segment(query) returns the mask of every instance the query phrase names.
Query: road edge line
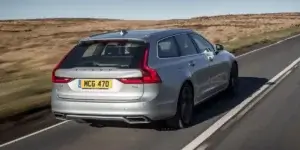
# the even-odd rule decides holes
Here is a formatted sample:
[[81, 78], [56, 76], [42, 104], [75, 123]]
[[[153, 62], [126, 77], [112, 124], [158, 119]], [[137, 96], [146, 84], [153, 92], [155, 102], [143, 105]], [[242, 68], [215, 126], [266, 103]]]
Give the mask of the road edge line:
[[282, 77], [288, 72], [293, 69], [294, 69], [294, 66], [298, 65], [300, 61], [300, 57], [298, 57], [298, 58], [271, 79], [258, 90], [249, 97], [247, 98], [241, 103], [232, 109], [222, 117], [214, 123], [208, 128], [193, 140], [183, 148], [181, 149], [184, 150], [194, 150], [206, 140], [210, 137], [221, 128], [229, 121], [233, 118], [240, 112], [245, 108], [258, 96], [270, 87], [273, 84], [267, 84], [269, 83], [273, 83], [275, 82]]
[[4, 147], [8, 145], [12, 144], [27, 138], [38, 134], [48, 130], [54, 128], [63, 124], [67, 123], [69, 121], [64, 121], [59, 123], [58, 123], [43, 129], [37, 131], [26, 135], [11, 141], [5, 143], [0, 145], [0, 148]]
[[242, 57], [256, 52], [262, 50], [276, 45], [281, 44], [281, 43], [286, 41], [297, 37], [300, 36], [300, 34], [296, 34], [296, 35], [286, 38], [282, 40], [277, 41], [277, 42], [263, 47], [256, 49], [250, 51], [243, 54], [237, 56], [237, 58], [241, 58]]

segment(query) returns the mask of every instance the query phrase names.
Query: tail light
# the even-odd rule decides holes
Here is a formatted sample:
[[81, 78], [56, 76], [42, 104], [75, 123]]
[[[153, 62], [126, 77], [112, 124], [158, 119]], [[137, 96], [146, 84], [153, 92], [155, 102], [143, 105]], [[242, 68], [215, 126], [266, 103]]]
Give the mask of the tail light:
[[52, 76], [52, 82], [55, 83], [67, 83], [71, 81], [72, 79], [73, 78], [62, 77]]
[[156, 70], [148, 66], [148, 63], [149, 49], [146, 49], [143, 57], [141, 65], [142, 77], [138, 78], [124, 78], [120, 79], [121, 82], [125, 84], [144, 84], [157, 83], [161, 83], [161, 80]]
[[59, 77], [55, 75], [56, 70], [60, 67], [61, 63], [65, 60], [68, 54], [68, 52], [60, 61], [54, 68], [52, 71], [52, 83], [67, 83], [71, 81], [72, 80], [73, 80], [72, 78], [64, 77]]

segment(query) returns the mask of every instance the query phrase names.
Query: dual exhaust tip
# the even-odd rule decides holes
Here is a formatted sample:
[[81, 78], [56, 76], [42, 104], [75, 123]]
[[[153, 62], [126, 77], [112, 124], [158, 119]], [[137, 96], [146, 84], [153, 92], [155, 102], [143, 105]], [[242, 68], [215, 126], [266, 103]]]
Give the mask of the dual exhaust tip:
[[119, 121], [124, 122], [130, 124], [146, 124], [151, 122], [147, 117], [143, 116], [105, 116], [87, 115], [75, 115], [59, 113], [54, 112], [54, 116], [59, 120], [74, 120], [78, 122], [83, 122], [81, 123], [87, 122], [84, 120], [97, 120], [102, 121], [100, 120], [107, 121]]

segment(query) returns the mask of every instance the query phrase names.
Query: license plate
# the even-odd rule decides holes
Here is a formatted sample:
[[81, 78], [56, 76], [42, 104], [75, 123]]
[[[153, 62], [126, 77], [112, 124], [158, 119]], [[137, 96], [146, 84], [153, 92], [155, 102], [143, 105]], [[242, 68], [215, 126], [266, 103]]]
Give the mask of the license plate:
[[86, 80], [79, 80], [79, 88], [86, 89], [108, 89], [112, 88], [112, 80], [95, 80], [90, 79]]

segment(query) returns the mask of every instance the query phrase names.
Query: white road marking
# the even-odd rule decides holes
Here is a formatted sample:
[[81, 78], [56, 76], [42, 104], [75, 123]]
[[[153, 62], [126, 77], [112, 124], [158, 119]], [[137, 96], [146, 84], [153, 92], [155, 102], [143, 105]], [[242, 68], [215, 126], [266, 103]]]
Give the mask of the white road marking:
[[209, 144], [205, 144], [201, 145], [201, 146], [196, 149], [198, 150], [206, 150], [209, 146]]
[[48, 130], [54, 128], [63, 124], [67, 123], [69, 121], [64, 121], [59, 123], [58, 123], [54, 125], [48, 127], [35, 132], [24, 136], [8, 142], [1, 145], [0, 144], [0, 148], [1, 148], [8, 145], [15, 143], [19, 141], [27, 138], [38, 134]]
[[[46, 131], [59, 126], [65, 124], [69, 122], [70, 121], [64, 121], [59, 123], [48, 127], [32, 133], [21, 137], [11, 141], [3, 144], [1, 145], [0, 146], [1, 149], [3, 147], [17, 142], [30, 137]], [[277, 42], [277, 43], [272, 44], [261, 48], [257, 49], [251, 51], [238, 56], [236, 57], [239, 58], [253, 53], [267, 48], [278, 44], [287, 40], [295, 38], [299, 36], [300, 36], [300, 34], [299, 34], [292, 36]]]
[[291, 72], [291, 71], [300, 61], [300, 57], [297, 59], [284, 69], [271, 79], [264, 85], [258, 90], [249, 97], [246, 99], [241, 103], [232, 109], [226, 114], [212, 125], [182, 149], [183, 150], [194, 150], [206, 140], [210, 137], [221, 128], [229, 121], [233, 118], [240, 112], [255, 100], [255, 98], [265, 91], [269, 87], [274, 85], [270, 84], [267, 83], [274, 83], [280, 79], [284, 76]]
[[[291, 73], [292, 73], [292, 70], [290, 70], [287, 72], [277, 80], [274, 84], [272, 83], [273, 85], [266, 90], [257, 97], [249, 104], [242, 110], [233, 118], [222, 127], [218, 130], [222, 131], [220, 130], [225, 130], [237, 121], [239, 120], [248, 112], [263, 98], [270, 92], [283, 80]], [[293, 69], [295, 69], [294, 67]]]
[[237, 58], [241, 58], [242, 57], [253, 53], [264, 49], [268, 48], [272, 46], [277, 45], [281, 43], [290, 39], [296, 38], [296, 37], [300, 36], [300, 34], [299, 34], [292, 36], [288, 38], [284, 39], [272, 44], [259, 48], [246, 53], [242, 54], [238, 56], [237, 57]]

